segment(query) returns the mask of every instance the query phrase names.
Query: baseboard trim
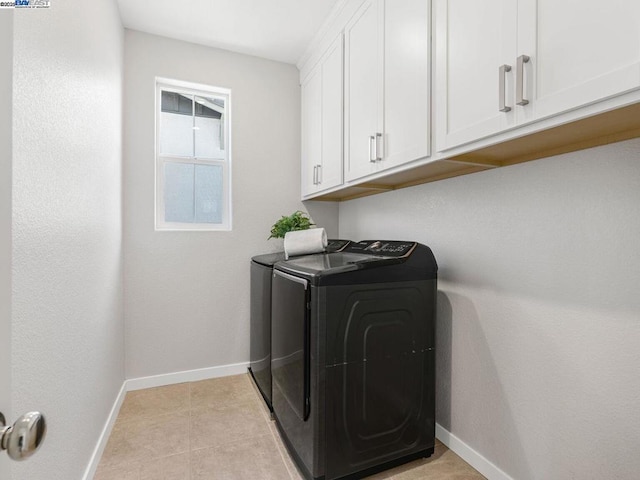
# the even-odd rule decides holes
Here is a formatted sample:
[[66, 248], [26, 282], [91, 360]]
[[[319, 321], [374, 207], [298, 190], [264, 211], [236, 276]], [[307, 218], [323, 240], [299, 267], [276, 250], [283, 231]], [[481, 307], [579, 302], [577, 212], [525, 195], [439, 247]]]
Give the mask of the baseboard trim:
[[96, 446], [91, 456], [90, 461], [83, 477], [83, 480], [92, 480], [96, 472], [98, 465], [103, 453], [118, 415], [120, 409], [126, 394], [126, 381], [121, 388], [112, 407], [104, 427], [101, 433]]
[[249, 366], [248, 362], [241, 363], [177, 372], [152, 376], [129, 379], [125, 381], [126, 391], [133, 391], [148, 388], [202, 380], [246, 373]]
[[125, 380], [116, 399], [105, 424], [92, 455], [88, 466], [82, 480], [92, 480], [96, 472], [99, 463], [111, 433], [121, 407], [127, 392], [148, 388], [209, 379], [246, 373], [249, 366], [249, 362], [240, 363], [220, 366], [152, 376], [129, 379]]
[[436, 437], [445, 445], [488, 479], [491, 480], [515, 480], [486, 458], [463, 441], [437, 423], [436, 424]]

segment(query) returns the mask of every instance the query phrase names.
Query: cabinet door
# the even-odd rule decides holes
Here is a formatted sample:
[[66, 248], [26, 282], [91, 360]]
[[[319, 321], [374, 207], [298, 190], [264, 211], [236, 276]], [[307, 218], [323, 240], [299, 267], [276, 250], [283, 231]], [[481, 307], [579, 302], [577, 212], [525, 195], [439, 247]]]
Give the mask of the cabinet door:
[[322, 64], [322, 113], [321, 126], [322, 134], [321, 149], [322, 153], [321, 166], [316, 178], [319, 182], [318, 189], [323, 190], [340, 185], [343, 180], [343, 138], [342, 134], [343, 128], [343, 36], [341, 35], [332, 43]]
[[371, 137], [375, 138], [376, 134], [382, 134], [382, 45], [381, 24], [382, 16], [380, 10], [384, 4], [376, 0], [366, 0], [345, 28], [345, 175], [347, 180], [353, 180], [376, 171], [376, 161], [371, 162], [370, 152], [372, 144]]
[[640, 1], [634, 0], [519, 0], [518, 7], [519, 31], [518, 55], [528, 55], [531, 61], [525, 65], [525, 90], [530, 102], [527, 106], [518, 108], [519, 122], [546, 117], [640, 88]]
[[420, 0], [386, 0], [384, 14], [384, 151], [379, 168], [388, 168], [421, 158], [429, 155], [430, 125], [430, 1]]
[[319, 65], [305, 80], [301, 89], [301, 101], [302, 113], [301, 126], [302, 180], [302, 196], [316, 192], [318, 188], [316, 179], [317, 177], [317, 168], [321, 163], [322, 159], [321, 155], [322, 131], [322, 71]]
[[[514, 124], [514, 110], [505, 113], [499, 110], [499, 67], [504, 64], [515, 67], [517, 11], [515, 0], [435, 0], [436, 30], [436, 112], [437, 148], [441, 151], [494, 134]], [[512, 99], [514, 67], [506, 76], [506, 98]], [[513, 107], [512, 100], [508, 100], [507, 105]]]

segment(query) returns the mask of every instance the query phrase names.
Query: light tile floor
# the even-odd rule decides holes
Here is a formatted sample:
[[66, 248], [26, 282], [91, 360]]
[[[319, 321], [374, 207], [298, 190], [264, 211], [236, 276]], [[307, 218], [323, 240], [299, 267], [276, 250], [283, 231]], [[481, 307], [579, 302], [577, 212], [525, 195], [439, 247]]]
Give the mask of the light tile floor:
[[[141, 390], [127, 393], [96, 473], [95, 480], [301, 480], [299, 473], [289, 457], [266, 407], [249, 377], [245, 374], [202, 381]], [[375, 475], [368, 479], [419, 480], [479, 480], [485, 478], [437, 440], [434, 454], [429, 459], [421, 459]]]

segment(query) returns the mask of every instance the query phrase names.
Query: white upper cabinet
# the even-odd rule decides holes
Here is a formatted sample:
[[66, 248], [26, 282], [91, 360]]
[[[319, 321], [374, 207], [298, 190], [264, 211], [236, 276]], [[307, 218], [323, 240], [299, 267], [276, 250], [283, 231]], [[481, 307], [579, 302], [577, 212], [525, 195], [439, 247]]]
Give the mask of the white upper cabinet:
[[[442, 150], [499, 132], [515, 120], [499, 110], [499, 66], [512, 64], [516, 54], [516, 28], [517, 12], [515, 0], [435, 0], [436, 28], [436, 115], [437, 148]], [[506, 87], [509, 93], [513, 92], [512, 72], [505, 73]]]
[[322, 73], [321, 68], [316, 68], [309, 75], [301, 87], [301, 144], [302, 162], [301, 166], [302, 178], [302, 195], [305, 196], [318, 190], [316, 178], [318, 165], [322, 163], [321, 143], [322, 139], [321, 133], [322, 117], [322, 92], [321, 88], [322, 80]]
[[640, 88], [640, 2], [627, 0], [571, 0], [487, 0], [480, 2], [473, 0], [435, 0], [436, 32], [436, 123], [438, 151], [442, 151], [477, 140], [508, 129], [565, 112]]
[[[344, 0], [337, 2], [332, 13], [299, 63], [302, 82], [302, 154], [303, 198], [346, 199], [455, 176], [637, 137], [640, 123], [640, 0], [398, 0]], [[432, 153], [431, 137], [436, 143]]]
[[321, 189], [326, 189], [342, 184], [343, 180], [343, 66], [344, 56], [343, 37], [341, 34], [331, 46], [323, 62], [322, 69], [323, 73], [322, 78], [322, 166], [318, 176]]
[[431, 17], [431, 2], [423, 0], [386, 0], [384, 11], [384, 94], [383, 102], [384, 122], [384, 154], [381, 166], [388, 168], [421, 158], [426, 157], [430, 154], [430, 105], [431, 83], [430, 79]]
[[366, 0], [345, 27], [345, 176], [347, 181], [353, 181], [373, 173], [415, 160], [429, 155], [430, 76], [430, 2], [422, 0]]
[[640, 88], [640, 0], [563, 0], [519, 0], [518, 5], [518, 48], [517, 57], [524, 55], [531, 59], [524, 65], [524, 93], [529, 96], [529, 104], [517, 108], [520, 122], [539, 119], [570, 110]]
[[381, 45], [383, 37], [382, 14], [379, 7], [383, 4], [376, 0], [366, 0], [345, 29], [345, 172], [347, 181], [358, 178], [375, 171], [377, 154], [375, 149], [380, 147], [383, 125], [382, 114], [382, 73], [383, 63]]
[[343, 180], [343, 135], [343, 37], [341, 33], [334, 41], [315, 67], [303, 81], [301, 92], [302, 114], [302, 195], [305, 196], [340, 185]]

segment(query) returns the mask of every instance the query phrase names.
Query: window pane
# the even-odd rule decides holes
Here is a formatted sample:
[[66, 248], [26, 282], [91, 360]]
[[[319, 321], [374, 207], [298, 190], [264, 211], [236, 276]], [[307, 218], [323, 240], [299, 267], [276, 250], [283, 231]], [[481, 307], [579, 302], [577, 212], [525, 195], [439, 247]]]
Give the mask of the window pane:
[[193, 115], [192, 97], [175, 92], [165, 91], [163, 90], [161, 94], [161, 112], [178, 113], [191, 116]]
[[161, 100], [162, 104], [160, 122], [160, 154], [184, 156], [193, 156], [193, 115], [192, 102], [191, 98], [176, 93], [163, 91]]
[[164, 192], [165, 214], [165, 221], [170, 222], [193, 223], [194, 219], [194, 164], [188, 164], [167, 162], [164, 166]]
[[204, 158], [224, 159], [224, 131], [222, 127], [224, 120], [225, 101], [222, 99], [211, 97], [201, 97], [195, 96], [195, 157]]
[[195, 223], [213, 223], [218, 224], [223, 222], [223, 167], [218, 165], [195, 165]]
[[230, 133], [230, 91], [216, 87], [208, 88], [183, 82], [164, 81], [156, 83], [157, 106], [156, 117], [156, 180], [158, 188], [156, 195], [156, 230], [227, 230], [231, 229], [230, 193], [230, 150], [227, 146]]

